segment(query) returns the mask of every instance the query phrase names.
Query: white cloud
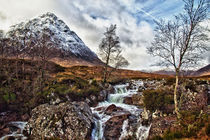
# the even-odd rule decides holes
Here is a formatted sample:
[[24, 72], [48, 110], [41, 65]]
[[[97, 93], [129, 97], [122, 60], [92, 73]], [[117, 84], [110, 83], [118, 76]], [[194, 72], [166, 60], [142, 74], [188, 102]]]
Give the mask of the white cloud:
[[54, 3], [51, 3], [51, 0], [0, 0], [0, 11], [2, 15], [6, 17], [6, 20], [1, 20], [0, 18], [0, 28], [4, 29], [8, 29], [10, 25], [16, 24], [27, 19], [29, 19], [36, 16], [46, 12], [49, 11], [53, 12], [55, 11], [54, 7]]

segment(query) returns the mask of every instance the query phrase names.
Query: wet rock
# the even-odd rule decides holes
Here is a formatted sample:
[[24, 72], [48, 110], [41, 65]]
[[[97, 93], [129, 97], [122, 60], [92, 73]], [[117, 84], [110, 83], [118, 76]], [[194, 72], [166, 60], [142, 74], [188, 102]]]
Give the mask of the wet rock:
[[130, 90], [135, 89], [136, 86], [133, 81], [130, 81], [128, 87], [127, 85], [127, 90], [128, 90], [132, 89]]
[[21, 120], [24, 121], [28, 121], [30, 117], [27, 113], [25, 115], [24, 113], [21, 117]]
[[47, 104], [41, 105], [32, 110], [32, 116], [29, 121], [26, 127], [26, 129], [31, 139], [41, 139], [46, 138], [44, 139], [55, 138], [65, 139], [78, 140], [82, 140], [89, 139], [91, 134], [91, 132], [93, 125], [93, 116], [89, 106], [86, 103], [82, 102], [77, 103], [75, 102], [71, 103], [67, 102], [66, 103], [62, 103], [58, 105], [51, 105]]
[[124, 97], [123, 103], [127, 104], [132, 105], [133, 103], [132, 97]]
[[104, 137], [105, 135], [106, 140], [118, 140], [121, 135], [123, 123], [131, 114], [129, 113], [124, 113], [126, 114], [118, 115], [114, 116], [107, 121], [106, 124], [104, 132]]
[[119, 107], [115, 106], [117, 105], [111, 104], [113, 105], [108, 106], [105, 111], [104, 113], [108, 115], [110, 115], [114, 113], [114, 112], [118, 112], [123, 111], [123, 109]]
[[91, 103], [90, 99], [86, 98], [85, 101], [89, 106]]
[[97, 99], [95, 95], [90, 95], [90, 99], [92, 104], [94, 105], [98, 103]]
[[143, 86], [139, 86], [138, 91], [139, 92], [141, 92], [145, 90], [146, 88]]
[[99, 111], [103, 111], [107, 108], [103, 107], [98, 107], [93, 110]]
[[99, 102], [103, 101], [107, 99], [108, 93], [106, 90], [103, 90], [99, 93], [98, 98], [98, 102]]
[[109, 94], [110, 94], [114, 93], [115, 89], [114, 88], [111, 84], [107, 83], [103, 84], [105, 85], [101, 84], [101, 88], [102, 86], [104, 90]]

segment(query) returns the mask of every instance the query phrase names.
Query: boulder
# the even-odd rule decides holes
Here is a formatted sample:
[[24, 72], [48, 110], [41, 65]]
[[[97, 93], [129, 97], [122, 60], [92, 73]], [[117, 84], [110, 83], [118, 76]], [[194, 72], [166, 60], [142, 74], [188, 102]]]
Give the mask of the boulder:
[[80, 102], [76, 103], [77, 102], [69, 103], [71, 102], [67, 102], [65, 103], [61, 103], [57, 105], [53, 105], [45, 104], [39, 106], [32, 110], [31, 117], [26, 127], [26, 130], [31, 140], [32, 139], [46, 139], [55, 138], [64, 139], [79, 140], [83, 140], [90, 139], [92, 127], [93, 127], [93, 116], [89, 106], [85, 103], [84, 102]]
[[109, 119], [106, 123], [104, 131], [104, 135], [106, 139], [107, 140], [118, 140], [121, 135], [122, 130], [123, 122], [128, 119], [131, 114], [129, 113], [125, 113], [123, 114], [114, 116]]
[[108, 91], [104, 90], [103, 90], [99, 93], [98, 98], [98, 102], [100, 102], [106, 100], [108, 95]]
[[127, 104], [132, 105], [133, 103], [132, 97], [124, 97], [123, 103]]
[[111, 104], [113, 105], [108, 106], [105, 111], [104, 113], [108, 115], [110, 115], [114, 113], [123, 111], [123, 109], [119, 107], [115, 106], [117, 105]]

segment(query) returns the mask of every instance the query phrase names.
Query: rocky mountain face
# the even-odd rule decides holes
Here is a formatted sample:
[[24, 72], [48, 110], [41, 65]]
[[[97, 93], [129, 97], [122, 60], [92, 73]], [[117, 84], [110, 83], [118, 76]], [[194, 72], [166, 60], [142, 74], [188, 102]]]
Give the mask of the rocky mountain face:
[[22, 23], [12, 26], [8, 32], [6, 33], [6, 37], [9, 38], [10, 42], [9, 44], [19, 51], [19, 54], [23, 54], [24, 51], [27, 51], [27, 55], [32, 56], [36, 56], [41, 54], [40, 52], [36, 54], [33, 53], [37, 52], [36, 48], [41, 48], [46, 47], [48, 50], [43, 53], [51, 57], [48, 58], [52, 59], [52, 58], [57, 61], [55, 62], [67, 60], [67, 64], [69, 59], [69, 61], [85, 61], [88, 63], [97, 64], [101, 64], [100, 60], [95, 53], [91, 51], [77, 35], [74, 31], [70, 30], [68, 26], [60, 19], [55, 15], [52, 13], [47, 13], [38, 17]]

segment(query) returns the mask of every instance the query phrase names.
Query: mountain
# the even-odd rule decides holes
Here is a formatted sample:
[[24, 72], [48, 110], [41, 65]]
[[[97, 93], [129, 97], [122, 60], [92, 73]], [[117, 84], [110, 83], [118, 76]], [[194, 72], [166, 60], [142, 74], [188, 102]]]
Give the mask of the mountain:
[[[194, 70], [183, 71], [182, 70], [181, 75], [188, 76], [210, 76], [210, 64], [206, 66], [202, 68], [201, 68], [198, 70], [192, 71]], [[169, 75], [175, 75], [175, 72], [171, 70], [161, 70], [157, 71], [152, 72], [156, 74]]]
[[[20, 23], [13, 26], [10, 29], [6, 34], [6, 37], [11, 39], [10, 40], [14, 42], [15, 41], [19, 43], [19, 46], [23, 46], [20, 50], [20, 52], [24, 50], [30, 49], [32, 51], [27, 55], [33, 55], [31, 54], [35, 52], [37, 46], [40, 47], [40, 45], [43, 46], [48, 46], [49, 44], [48, 50], [49, 48], [48, 52], [52, 54], [57, 54], [59, 51], [59, 55], [56, 55], [50, 59], [54, 61], [60, 63], [64, 65], [95, 65], [102, 64], [101, 60], [100, 60], [94, 52], [90, 50], [78, 36], [74, 31], [70, 30], [70, 28], [60, 19], [55, 15], [52, 13], [46, 13], [36, 18], [29, 20], [30, 21]], [[57, 52], [49, 52], [52, 47]]]
[[[158, 71], [152, 72], [156, 74], [167, 75], [175, 75], [176, 73], [174, 71], [170, 70], [160, 70]], [[188, 71], [181, 71], [180, 75], [184, 76], [188, 76], [192, 74], [194, 71], [190, 70], [186, 70]]]
[[152, 72], [156, 74], [167, 75], [175, 75], [175, 72], [171, 70], [160, 70]]
[[192, 73], [191, 75], [196, 76], [206, 76], [210, 75], [210, 64], [208, 64], [208, 65], [202, 68], [201, 68], [198, 70]]

